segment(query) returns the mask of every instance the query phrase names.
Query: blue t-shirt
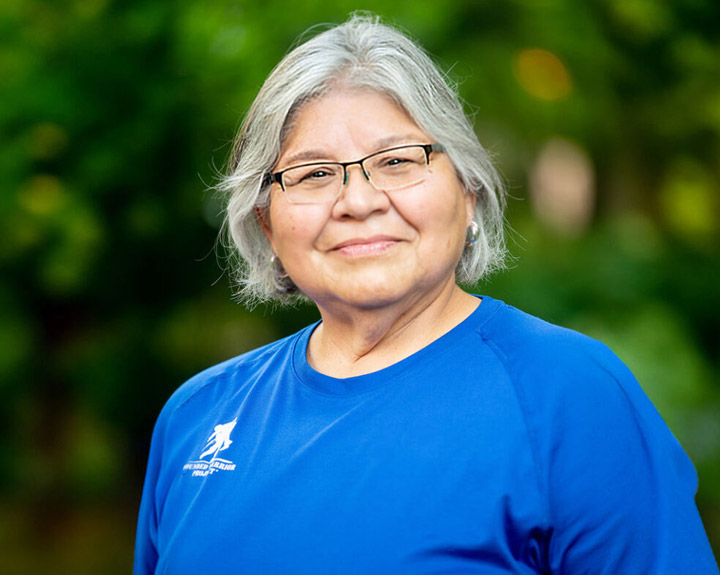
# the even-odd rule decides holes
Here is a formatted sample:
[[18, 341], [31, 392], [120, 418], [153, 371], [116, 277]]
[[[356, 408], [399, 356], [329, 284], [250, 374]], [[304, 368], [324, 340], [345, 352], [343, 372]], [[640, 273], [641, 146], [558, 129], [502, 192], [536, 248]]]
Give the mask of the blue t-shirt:
[[417, 353], [383, 370], [341, 380], [317, 373], [306, 361], [307, 342], [314, 327], [209, 369], [189, 380], [172, 396], [159, 417], [153, 438], [137, 534], [135, 574], [312, 574], [415, 575], [432, 574], [702, 575], [719, 573], [694, 502], [697, 483], [694, 467], [625, 366], [605, 346], [577, 333], [544, 322], [485, 296], [476, 311], [458, 326]]

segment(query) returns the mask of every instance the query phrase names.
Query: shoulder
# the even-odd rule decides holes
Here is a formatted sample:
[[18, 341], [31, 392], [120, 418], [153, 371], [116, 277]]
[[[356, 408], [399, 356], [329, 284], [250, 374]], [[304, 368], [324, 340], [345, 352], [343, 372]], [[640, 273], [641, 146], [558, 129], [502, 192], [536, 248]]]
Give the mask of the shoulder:
[[258, 374], [267, 374], [287, 363], [290, 359], [295, 342], [308, 330], [312, 329], [312, 325], [299, 332], [222, 362], [200, 372], [186, 381], [173, 393], [164, 406], [158, 419], [157, 427], [167, 423], [182, 411], [184, 416], [187, 410], [205, 409], [222, 404], [225, 399], [242, 391], [243, 386], [251, 385], [259, 379]]
[[589, 565], [598, 565], [596, 573], [686, 573], [688, 565], [711, 565], [711, 558], [693, 500], [698, 479], [688, 458], [627, 367], [605, 345], [579, 333], [546, 322], [500, 303], [495, 313], [481, 326], [480, 334], [504, 365], [522, 407], [537, 477], [545, 503], [546, 522], [552, 535], [547, 547], [548, 571], [586, 573]]
[[592, 372], [601, 372], [618, 379], [624, 379], [631, 375], [626, 367], [610, 349], [599, 341], [573, 330], [555, 325], [498, 301], [497, 311], [481, 326], [480, 335], [499, 357], [511, 374], [517, 377], [545, 374], [544, 380], [550, 375], [568, 375]]
[[608, 454], [623, 447], [631, 436], [642, 442], [657, 442], [675, 447], [676, 443], [662, 419], [627, 366], [604, 344], [578, 332], [551, 324], [509, 306], [501, 305], [496, 313], [483, 327], [481, 335], [502, 363], [515, 390], [540, 457], [547, 461], [551, 455], [577, 451], [588, 452], [589, 448], [607, 450]]

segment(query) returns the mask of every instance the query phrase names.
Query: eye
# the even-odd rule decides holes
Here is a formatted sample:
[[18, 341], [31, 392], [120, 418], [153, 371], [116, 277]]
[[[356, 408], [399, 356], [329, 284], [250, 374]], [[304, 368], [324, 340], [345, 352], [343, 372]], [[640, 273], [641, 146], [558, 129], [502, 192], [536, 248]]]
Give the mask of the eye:
[[313, 185], [324, 185], [330, 182], [338, 176], [338, 170], [335, 166], [324, 164], [312, 165], [300, 166], [286, 170], [284, 178], [286, 186], [304, 185], [306, 186]]
[[384, 164], [386, 166], [395, 166], [400, 165], [404, 163], [410, 162], [411, 160], [401, 157], [392, 157], [385, 159]]
[[379, 158], [374, 168], [382, 170], [397, 170], [411, 167], [418, 164], [418, 160], [408, 154], [401, 154], [400, 155], [396, 154], [389, 156], [384, 156]]
[[300, 181], [303, 181], [311, 179], [318, 180], [328, 178], [335, 175], [324, 169], [316, 169], [309, 172], [302, 177]]

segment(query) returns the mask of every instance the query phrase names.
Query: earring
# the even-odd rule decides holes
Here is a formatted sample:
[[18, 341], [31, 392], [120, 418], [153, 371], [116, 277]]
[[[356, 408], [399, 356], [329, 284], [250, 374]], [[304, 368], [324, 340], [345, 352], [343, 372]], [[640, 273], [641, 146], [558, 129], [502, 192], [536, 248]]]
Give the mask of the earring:
[[470, 224], [467, 229], [466, 233], [466, 237], [465, 246], [469, 247], [475, 244], [480, 234], [478, 225], [474, 219], [472, 219]]
[[284, 279], [288, 277], [288, 275], [284, 268], [284, 267], [277, 254], [273, 254], [271, 258], [271, 266], [275, 275], [277, 279]]

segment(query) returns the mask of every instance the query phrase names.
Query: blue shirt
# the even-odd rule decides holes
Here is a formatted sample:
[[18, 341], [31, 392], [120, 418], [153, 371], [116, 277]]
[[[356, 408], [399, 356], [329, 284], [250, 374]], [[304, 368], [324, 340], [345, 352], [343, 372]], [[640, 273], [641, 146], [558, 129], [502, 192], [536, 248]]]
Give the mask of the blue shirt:
[[335, 379], [318, 373], [307, 364], [306, 349], [313, 325], [294, 335], [216, 366], [192, 378], [173, 395], [159, 417], [154, 434], [138, 526], [134, 574], [394, 574], [563, 574], [702, 575], [719, 573], [694, 502], [697, 480], [692, 464], [625, 366], [605, 346], [577, 333], [553, 326], [485, 296], [476, 311], [458, 326], [417, 353], [385, 369], [358, 377]]

